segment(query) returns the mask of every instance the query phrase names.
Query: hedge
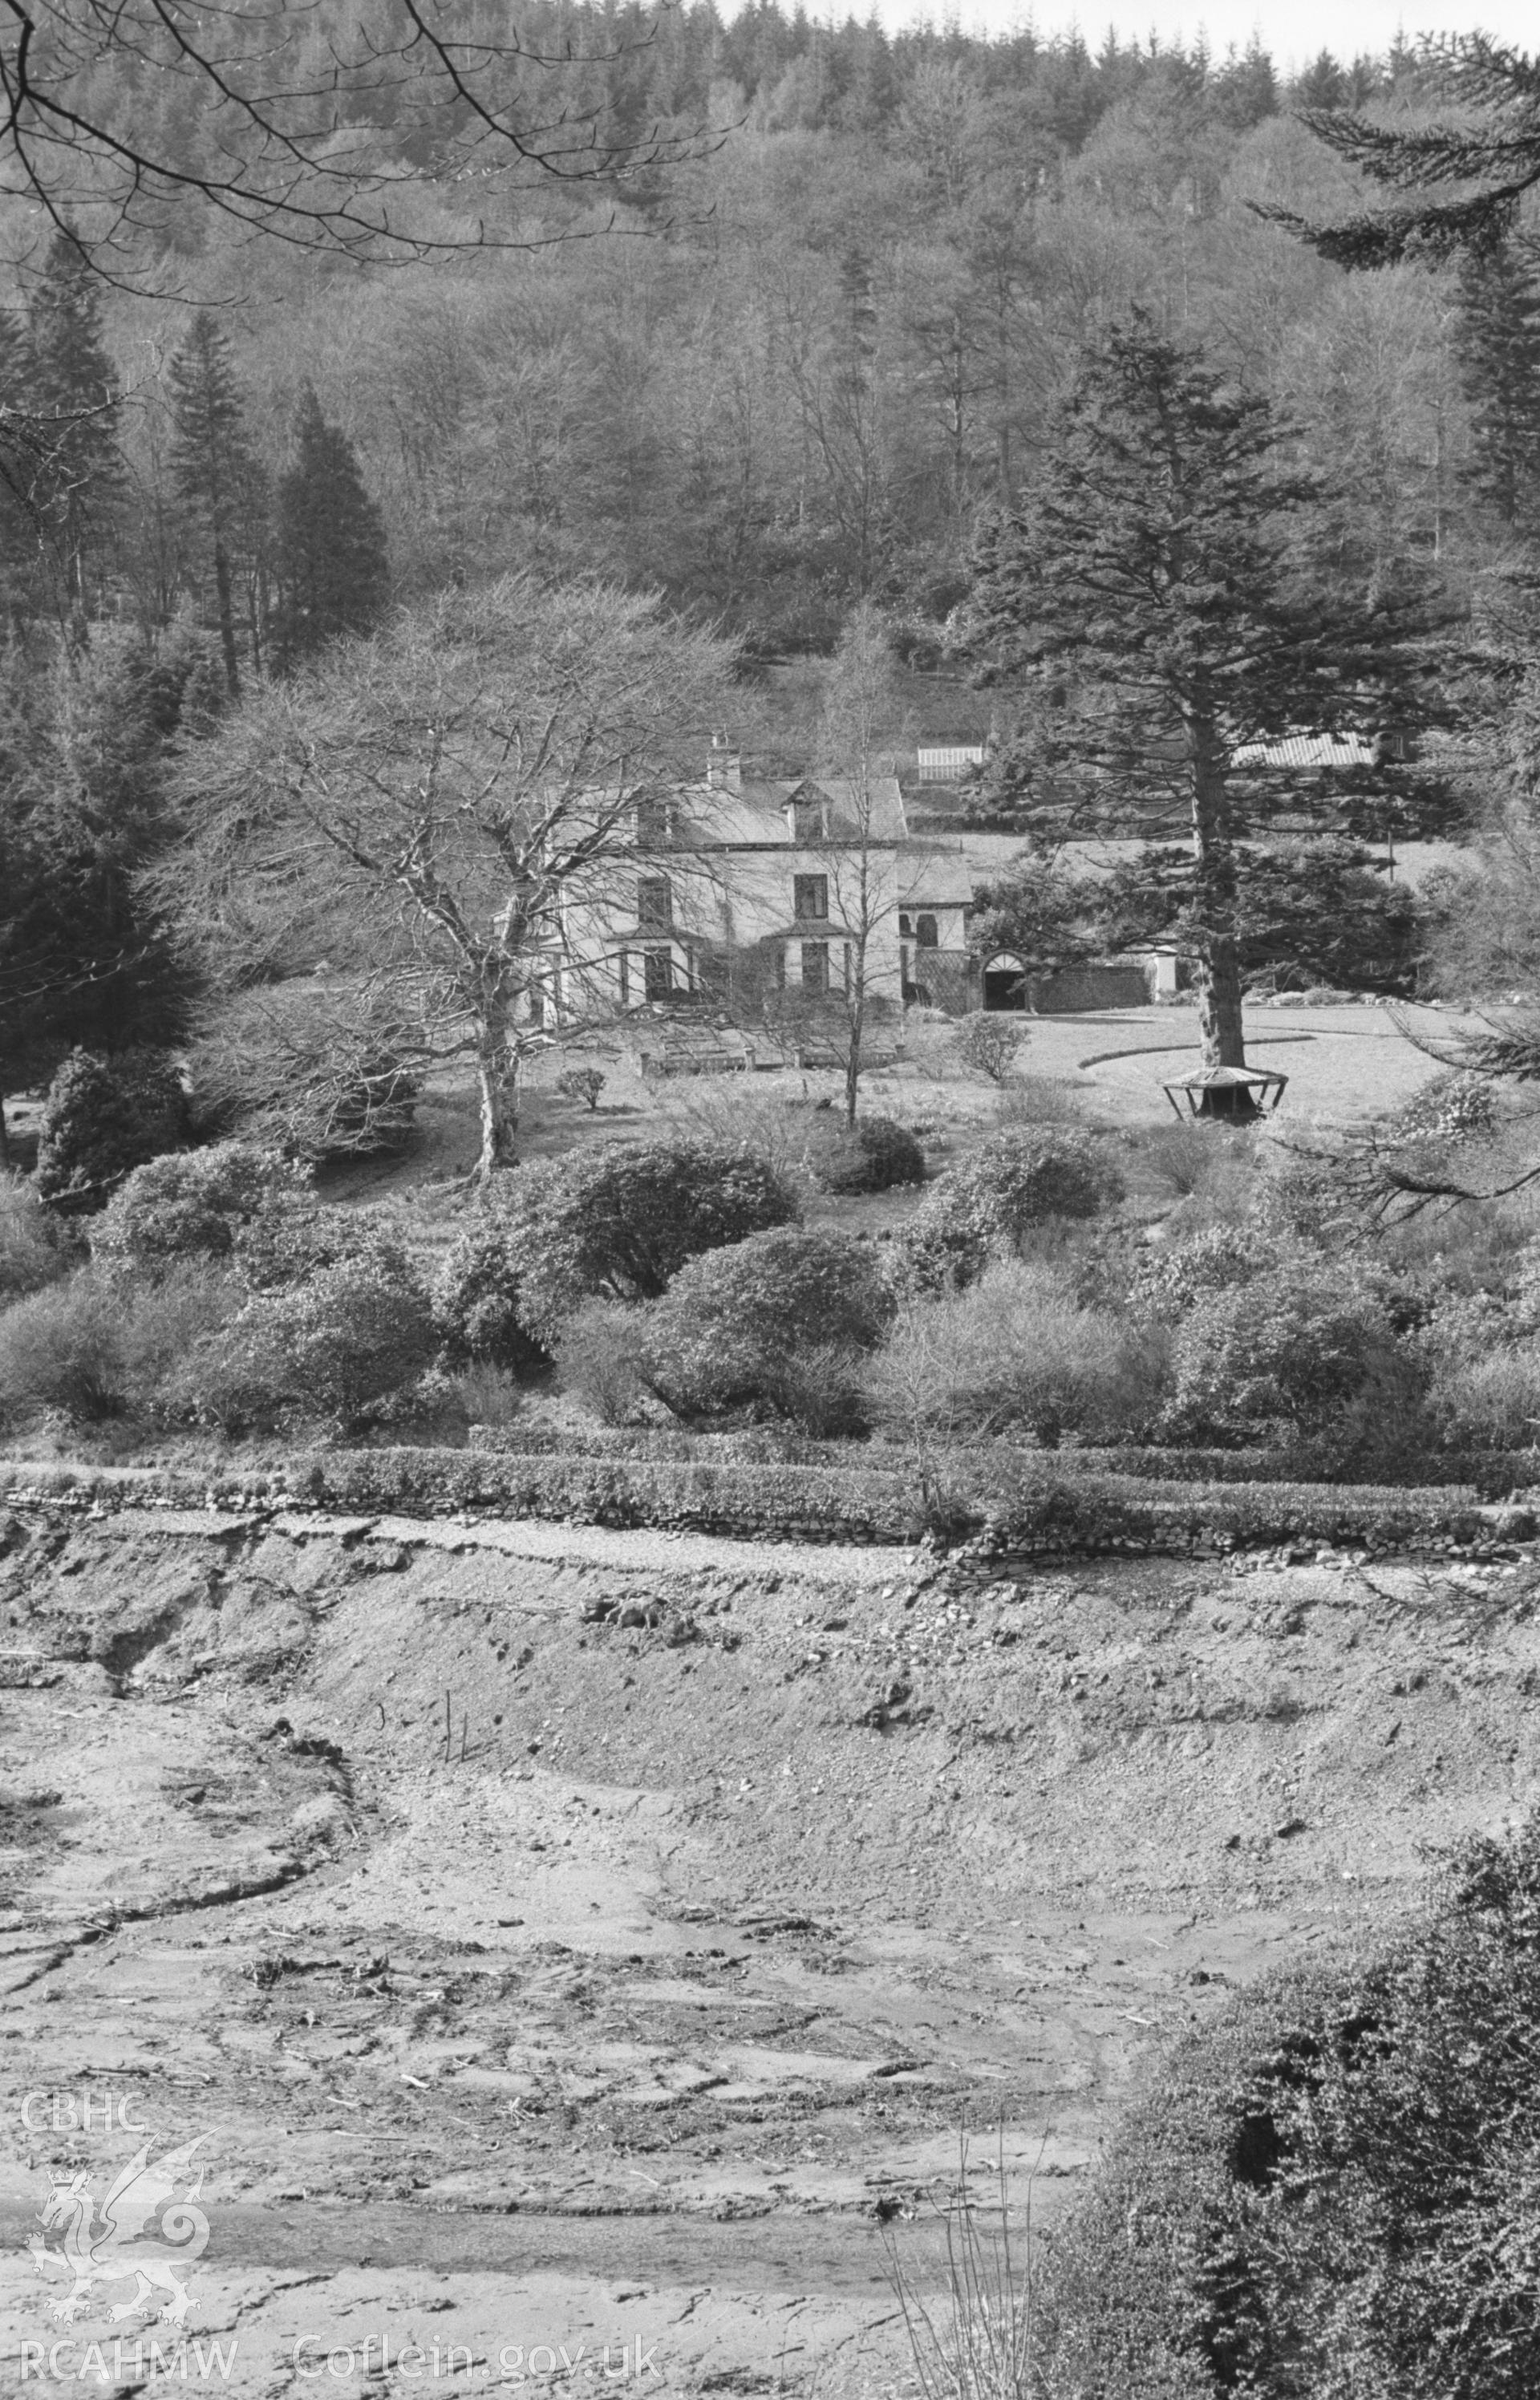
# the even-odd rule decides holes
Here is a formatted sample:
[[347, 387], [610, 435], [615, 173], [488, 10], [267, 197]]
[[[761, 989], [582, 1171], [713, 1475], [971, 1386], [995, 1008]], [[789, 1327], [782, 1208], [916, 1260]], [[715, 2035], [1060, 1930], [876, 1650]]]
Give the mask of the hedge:
[[1537, 1522], [1529, 1509], [1484, 1507], [1473, 1487], [1451, 1485], [1416, 1489], [1272, 1482], [1159, 1486], [1132, 1477], [1048, 1469], [1023, 1477], [1013, 1491], [1000, 1495], [972, 1546], [980, 1559], [1052, 1551], [1133, 1551], [1172, 1555], [1207, 1548], [1270, 1548], [1302, 1542], [1381, 1549], [1414, 1547], [1431, 1542], [1479, 1543], [1498, 1537], [1529, 1538]]
[[[508, 1455], [457, 1450], [405, 1448], [301, 1454], [280, 1471], [140, 1471], [0, 1463], [0, 1491], [16, 1500], [109, 1507], [149, 1506], [269, 1510], [293, 1507], [357, 1515], [533, 1517], [621, 1527], [660, 1526], [743, 1538], [901, 1544], [921, 1532], [915, 1472], [689, 1461]], [[976, 1485], [957, 1508], [954, 1530], [966, 1535], [958, 1562], [980, 1573], [1000, 1572], [1004, 1560], [1068, 1553], [1182, 1555], [1204, 1550], [1312, 1543], [1378, 1550], [1533, 1538], [1538, 1527], [1529, 1509], [1485, 1507], [1469, 1485], [1407, 1489], [1266, 1482], [1175, 1485], [1066, 1467], [1061, 1458], [989, 1492]]]
[[660, 1526], [727, 1534], [817, 1542], [900, 1543], [917, 1533], [911, 1476], [795, 1466], [724, 1466], [703, 1461], [649, 1461], [501, 1455], [463, 1451], [399, 1449], [319, 1454], [294, 1466], [291, 1487], [305, 1505], [341, 1507], [354, 1512], [452, 1513], [471, 1509], [624, 1527]]
[[[1138, 1480], [1181, 1484], [1286, 1483], [1359, 1488], [1354, 1476], [1326, 1451], [1313, 1452], [1308, 1446], [1282, 1451], [1128, 1446], [1076, 1452], [1075, 1471], [1105, 1472]], [[1540, 1451], [1438, 1452], [1426, 1454], [1421, 1475], [1413, 1464], [1374, 1462], [1378, 1487], [1411, 1491], [1470, 1485], [1487, 1499], [1497, 1500], [1515, 1491], [1540, 1487]], [[1438, 1477], [1437, 1488], [1427, 1480], [1429, 1468]]]
[[[1316, 1484], [1358, 1489], [1358, 1479], [1327, 1450], [1300, 1446], [1285, 1450], [1068, 1445], [1051, 1452], [1003, 1439], [976, 1439], [948, 1447], [947, 1467], [984, 1490], [1032, 1466], [1078, 1478], [1106, 1474], [1175, 1485], [1257, 1483]], [[761, 1425], [727, 1432], [643, 1427], [528, 1427], [521, 1424], [505, 1428], [472, 1428], [472, 1446], [524, 1456], [539, 1452], [623, 1459], [709, 1459], [726, 1465], [797, 1464], [852, 1472], [890, 1471], [914, 1478], [914, 1453], [903, 1441], [878, 1437], [862, 1443], [801, 1435], [789, 1427]], [[1540, 1488], [1540, 1450], [1428, 1452], [1419, 1475], [1414, 1466], [1374, 1461], [1376, 1485], [1401, 1490], [1430, 1489], [1429, 1469], [1439, 1486], [1471, 1486], [1486, 1500], [1499, 1501], [1513, 1492]]]
[[105, 1509], [140, 1507], [239, 1510], [311, 1509], [354, 1515], [533, 1517], [628, 1528], [655, 1526], [745, 1537], [807, 1542], [905, 1543], [917, 1534], [912, 1476], [893, 1472], [858, 1474], [802, 1466], [722, 1466], [714, 1463], [509, 1456], [462, 1450], [403, 1448], [299, 1454], [282, 1470], [198, 1474], [183, 1470], [131, 1470], [0, 1461], [0, 1493], [19, 1503], [40, 1502]]

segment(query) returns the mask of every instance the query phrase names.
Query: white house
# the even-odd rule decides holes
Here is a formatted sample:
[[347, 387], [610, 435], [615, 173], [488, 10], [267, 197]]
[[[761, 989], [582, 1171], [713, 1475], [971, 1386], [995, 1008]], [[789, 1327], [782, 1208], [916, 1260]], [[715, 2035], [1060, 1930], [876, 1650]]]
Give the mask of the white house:
[[595, 893], [568, 908], [560, 987], [567, 1007], [623, 1012], [647, 1002], [700, 1001], [735, 1015], [757, 1015], [781, 993], [817, 999], [849, 992], [864, 971], [866, 994], [896, 1007], [920, 997], [959, 1011], [970, 1005], [966, 940], [971, 892], [962, 859], [910, 839], [902, 794], [895, 777], [765, 779], [743, 775], [738, 757], [717, 741], [700, 784], [674, 786], [637, 801], [633, 839]]

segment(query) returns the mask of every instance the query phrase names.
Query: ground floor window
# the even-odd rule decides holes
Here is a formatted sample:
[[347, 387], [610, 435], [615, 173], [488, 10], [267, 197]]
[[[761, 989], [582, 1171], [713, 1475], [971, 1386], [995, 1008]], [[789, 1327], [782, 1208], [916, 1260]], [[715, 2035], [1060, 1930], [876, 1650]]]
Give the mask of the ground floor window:
[[673, 954], [671, 949], [648, 949], [645, 954], [645, 989], [647, 1000], [652, 1001], [668, 997], [675, 989]]
[[826, 993], [829, 987], [829, 947], [827, 943], [815, 942], [801, 944], [801, 982], [805, 991], [819, 994]]

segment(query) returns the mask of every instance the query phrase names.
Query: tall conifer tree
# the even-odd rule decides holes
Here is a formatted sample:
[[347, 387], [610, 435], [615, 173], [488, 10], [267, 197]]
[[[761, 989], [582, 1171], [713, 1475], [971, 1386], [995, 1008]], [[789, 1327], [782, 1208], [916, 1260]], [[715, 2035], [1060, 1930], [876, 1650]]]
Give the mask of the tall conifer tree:
[[228, 692], [234, 697], [240, 686], [234, 583], [238, 551], [250, 545], [263, 511], [263, 472], [248, 438], [227, 337], [206, 310], [196, 315], [187, 340], [170, 361], [170, 375], [175, 439], [170, 459], [186, 535], [199, 554], [200, 568], [212, 573], [216, 616]]
[[0, 590], [10, 607], [21, 608], [35, 568], [40, 535], [37, 488], [41, 466], [48, 449], [48, 437], [38, 429], [34, 402], [34, 361], [26, 320], [17, 309], [0, 308]]
[[101, 281], [79, 246], [66, 233], [57, 235], [29, 304], [34, 420], [40, 453], [34, 496], [55, 552], [65, 606], [78, 620], [89, 615], [103, 577], [104, 560], [123, 491], [123, 471], [118, 447], [121, 398], [116, 370], [105, 346], [101, 320]]
[[1322, 493], [1315, 478], [1290, 466], [1266, 401], [1231, 388], [1192, 352], [1164, 342], [1139, 314], [1089, 358], [1055, 426], [1049, 467], [1032, 500], [985, 535], [974, 600], [974, 654], [989, 676], [1020, 689], [1033, 736], [1052, 729], [1056, 777], [1026, 817], [1030, 831], [1064, 838], [1080, 811], [1135, 805], [1151, 825], [1185, 820], [1192, 847], [1186, 931], [1196, 953], [1205, 1065], [1244, 1068], [1239, 835], [1256, 787], [1240, 753], [1288, 733], [1376, 735], [1415, 720], [1413, 621], [1386, 604], [1343, 602], [1310, 573], [1304, 533]]
[[1517, 533], [1540, 530], [1540, 289], [1533, 273], [1506, 244], [1489, 256], [1467, 257], [1460, 274], [1460, 342], [1462, 377], [1473, 414], [1473, 450], [1466, 479], [1503, 523]]
[[382, 517], [365, 487], [353, 446], [341, 429], [327, 422], [313, 389], [307, 387], [296, 419], [294, 462], [279, 484], [278, 499], [278, 564], [280, 585], [279, 647], [281, 661], [289, 666], [339, 634], [367, 633], [382, 620], [389, 596], [388, 557]]

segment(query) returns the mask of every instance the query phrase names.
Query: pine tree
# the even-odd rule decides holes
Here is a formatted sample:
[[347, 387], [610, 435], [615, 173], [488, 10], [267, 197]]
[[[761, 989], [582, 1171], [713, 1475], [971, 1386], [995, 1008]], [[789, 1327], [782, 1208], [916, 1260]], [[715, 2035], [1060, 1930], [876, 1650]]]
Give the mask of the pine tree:
[[33, 411], [40, 455], [34, 487], [38, 511], [56, 558], [66, 608], [79, 620], [89, 614], [124, 485], [117, 441], [122, 404], [115, 368], [104, 344], [101, 321], [100, 280], [78, 245], [67, 234], [57, 235], [29, 304]]
[[233, 575], [238, 552], [251, 540], [253, 518], [262, 515], [262, 470], [248, 438], [228, 340], [209, 312], [198, 312], [187, 338], [170, 366], [174, 439], [171, 464], [185, 535], [212, 571], [216, 616], [228, 692], [238, 692], [239, 674]]
[[1079, 813], [1118, 791], [1135, 794], [1149, 824], [1185, 818], [1192, 840], [1189, 920], [1199, 968], [1200, 1016], [1206, 1065], [1244, 1067], [1239, 843], [1249, 781], [1241, 752], [1288, 731], [1373, 733], [1414, 721], [1412, 620], [1385, 603], [1352, 605], [1321, 589], [1304, 566], [1302, 533], [1322, 496], [1316, 480], [1283, 462], [1280, 430], [1264, 400], [1231, 389], [1193, 353], [1161, 340], [1141, 315], [1090, 357], [1060, 414], [1045, 474], [1032, 501], [986, 532], [977, 566], [972, 649], [987, 678], [1014, 684], [1027, 699], [1029, 718], [1054, 726], [1056, 764], [1072, 777], [1026, 813], [1029, 831], [1063, 839]]
[[17, 310], [0, 307], [0, 589], [10, 606], [19, 607], [31, 567], [35, 565], [40, 535], [36, 485], [48, 443], [37, 424], [33, 399], [34, 367], [26, 320]]
[[365, 488], [354, 448], [341, 429], [327, 423], [313, 389], [307, 387], [295, 424], [296, 460], [279, 486], [277, 540], [280, 598], [278, 633], [279, 658], [286, 668], [339, 634], [366, 633], [381, 620], [389, 597], [388, 561], [383, 520]]
[[1508, 529], [1533, 531], [1540, 521], [1540, 290], [1533, 274], [1506, 244], [1490, 256], [1467, 258], [1461, 271], [1459, 341], [1463, 383], [1472, 409], [1473, 453], [1466, 479]]

